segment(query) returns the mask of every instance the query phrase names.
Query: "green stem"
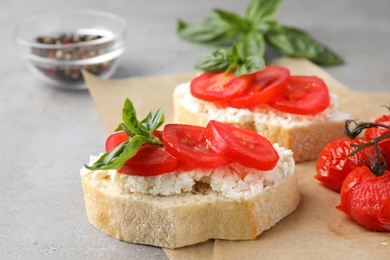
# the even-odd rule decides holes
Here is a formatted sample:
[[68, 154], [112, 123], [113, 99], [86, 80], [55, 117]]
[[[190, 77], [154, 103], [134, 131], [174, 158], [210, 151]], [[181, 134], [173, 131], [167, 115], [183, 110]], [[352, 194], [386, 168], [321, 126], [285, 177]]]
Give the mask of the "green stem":
[[[370, 146], [374, 146], [374, 151], [375, 153], [374, 158], [368, 158], [369, 162], [361, 160], [357, 160], [367, 166], [372, 173], [376, 176], [380, 176], [380, 175], [384, 174], [387, 165], [386, 164], [385, 156], [383, 150], [380, 150], [378, 143], [385, 139], [390, 138], [390, 131], [386, 133], [367, 142], [363, 144], [351, 144], [351, 146], [355, 148], [354, 151], [349, 154], [348, 157], [352, 156], [364, 149]], [[357, 123], [353, 120], [347, 120], [346, 122], [344, 131], [347, 136], [353, 139], [357, 137], [364, 129], [376, 127], [382, 127], [390, 130], [390, 126], [387, 125], [368, 122]], [[352, 122], [356, 125], [351, 131], [349, 126]]]
[[367, 142], [363, 144], [357, 145], [359, 144], [352, 144], [350, 145], [356, 148], [353, 152], [348, 155], [348, 156], [352, 156], [359, 152], [361, 150], [370, 146], [374, 145], [375, 142], [379, 142], [385, 139], [390, 137], [390, 132], [387, 133], [379, 137], [373, 139], [368, 142]]

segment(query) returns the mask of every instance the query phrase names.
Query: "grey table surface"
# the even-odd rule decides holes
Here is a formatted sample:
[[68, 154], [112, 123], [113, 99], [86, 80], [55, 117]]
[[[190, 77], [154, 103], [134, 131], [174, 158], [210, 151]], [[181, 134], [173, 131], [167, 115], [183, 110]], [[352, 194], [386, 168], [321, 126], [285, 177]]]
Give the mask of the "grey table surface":
[[[128, 22], [127, 51], [115, 78], [158, 75], [192, 71], [195, 60], [215, 48], [196, 45], [179, 39], [176, 33], [176, 23], [179, 18], [192, 22], [198, 22], [215, 7], [244, 14], [248, 1], [220, 0], [115, 0], [111, 1], [81, 0], [60, 1], [56, 0], [0, 0], [0, 114], [0, 164], [3, 168], [0, 172], [0, 259], [166, 259], [165, 253], [159, 248], [124, 243], [107, 236], [91, 227], [87, 221], [78, 169], [88, 160], [90, 154], [96, 154], [102, 151], [106, 133], [88, 91], [60, 91], [47, 86], [30, 73], [23, 61], [17, 57], [13, 36], [14, 27], [26, 17], [42, 12], [63, 9], [89, 9], [102, 10], [123, 16]], [[339, 53], [347, 61], [343, 65], [323, 68], [351, 89], [360, 90], [390, 92], [390, 14], [390, 0], [330, 0], [326, 1], [312, 0], [285, 0], [277, 16], [280, 22], [304, 29]]]

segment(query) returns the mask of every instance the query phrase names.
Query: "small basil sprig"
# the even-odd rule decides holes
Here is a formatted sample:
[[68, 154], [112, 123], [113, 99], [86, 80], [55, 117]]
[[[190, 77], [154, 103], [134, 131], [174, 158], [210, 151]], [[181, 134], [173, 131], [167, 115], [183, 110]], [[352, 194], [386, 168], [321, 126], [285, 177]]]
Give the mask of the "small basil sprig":
[[128, 141], [124, 142], [111, 151], [103, 154], [92, 166], [84, 165], [85, 168], [92, 170], [117, 169], [123, 166], [125, 162], [137, 154], [142, 145], [149, 143], [151, 144], [162, 145], [162, 142], [152, 133], [164, 123], [165, 118], [162, 107], [155, 112], [150, 112], [141, 122], [137, 118], [135, 108], [130, 100], [126, 98], [122, 112], [122, 118], [123, 122], [119, 124], [118, 128], [114, 131], [125, 131], [129, 137]]
[[343, 63], [343, 59], [334, 52], [321, 43], [316, 40], [305, 31], [295, 28], [280, 25], [276, 20], [275, 15], [283, 0], [252, 0], [249, 4], [246, 11], [246, 15], [242, 17], [236, 14], [219, 9], [213, 11], [211, 15], [199, 24], [187, 24], [182, 21], [178, 22], [178, 33], [182, 38], [192, 42], [217, 46], [229, 46], [236, 41], [245, 41], [243, 43], [253, 47], [247, 49], [245, 55], [249, 56], [254, 55], [264, 55], [266, 44], [288, 56], [306, 58], [316, 63], [323, 65], [335, 65]]
[[231, 49], [219, 49], [213, 52], [202, 57], [196, 62], [195, 67], [198, 70], [205, 71], [210, 73], [214, 73], [222, 71], [226, 71], [228, 73], [234, 70], [234, 75], [239, 76], [246, 74], [250, 74], [265, 68], [265, 61], [261, 55], [254, 55], [248, 56], [244, 55], [243, 51], [244, 47], [239, 45], [238, 43], [235, 43]]

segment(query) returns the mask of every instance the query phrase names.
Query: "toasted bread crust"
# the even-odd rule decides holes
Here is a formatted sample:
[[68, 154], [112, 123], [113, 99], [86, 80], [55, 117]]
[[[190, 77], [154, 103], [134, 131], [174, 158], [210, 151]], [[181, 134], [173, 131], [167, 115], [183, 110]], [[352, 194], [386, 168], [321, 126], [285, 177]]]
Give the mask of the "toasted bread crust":
[[116, 184], [108, 179], [96, 180], [89, 176], [82, 176], [82, 183], [88, 219], [92, 225], [106, 234], [123, 241], [135, 243], [146, 244], [173, 249], [202, 242], [211, 239], [243, 240], [254, 239], [261, 233], [270, 228], [283, 218], [289, 214], [298, 206], [300, 199], [295, 173], [288, 175], [280, 184], [265, 188], [262, 193], [255, 195], [249, 199], [240, 201], [228, 199], [213, 191], [206, 194], [185, 194], [166, 196], [155, 196], [147, 194], [129, 193], [120, 189]]

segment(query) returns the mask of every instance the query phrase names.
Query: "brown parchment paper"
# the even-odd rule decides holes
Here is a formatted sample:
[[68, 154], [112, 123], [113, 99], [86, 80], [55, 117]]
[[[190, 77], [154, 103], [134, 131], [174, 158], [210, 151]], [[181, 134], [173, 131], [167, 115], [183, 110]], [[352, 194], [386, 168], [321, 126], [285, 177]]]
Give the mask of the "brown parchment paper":
[[[261, 234], [255, 241], [235, 241], [211, 240], [200, 244], [174, 250], [164, 249], [169, 259], [277, 259], [390, 259], [390, 234], [369, 231], [357, 225], [346, 215], [335, 209], [339, 202], [339, 194], [326, 188], [313, 178], [315, 174], [315, 161], [297, 164], [296, 168], [299, 188], [302, 200], [296, 211], [295, 211], [269, 230]], [[177, 84], [190, 80], [195, 76], [195, 72], [180, 74], [151, 77], [139, 77], [117, 80], [103, 80], [88, 73], [84, 73], [84, 77], [103, 123], [108, 133], [113, 132], [121, 120], [121, 112], [126, 96], [132, 100], [137, 111], [139, 118], [143, 118], [149, 111], [164, 107], [167, 123], [173, 123], [173, 114], [172, 93]], [[353, 91], [348, 88], [333, 78], [321, 68], [306, 60], [287, 58], [281, 58], [272, 63], [288, 67], [293, 75], [315, 75], [323, 78], [328, 85], [330, 91], [339, 95], [339, 101], [341, 110], [349, 112], [352, 118], [367, 121], [387, 112], [381, 105], [390, 105], [390, 93], [380, 93]]]

